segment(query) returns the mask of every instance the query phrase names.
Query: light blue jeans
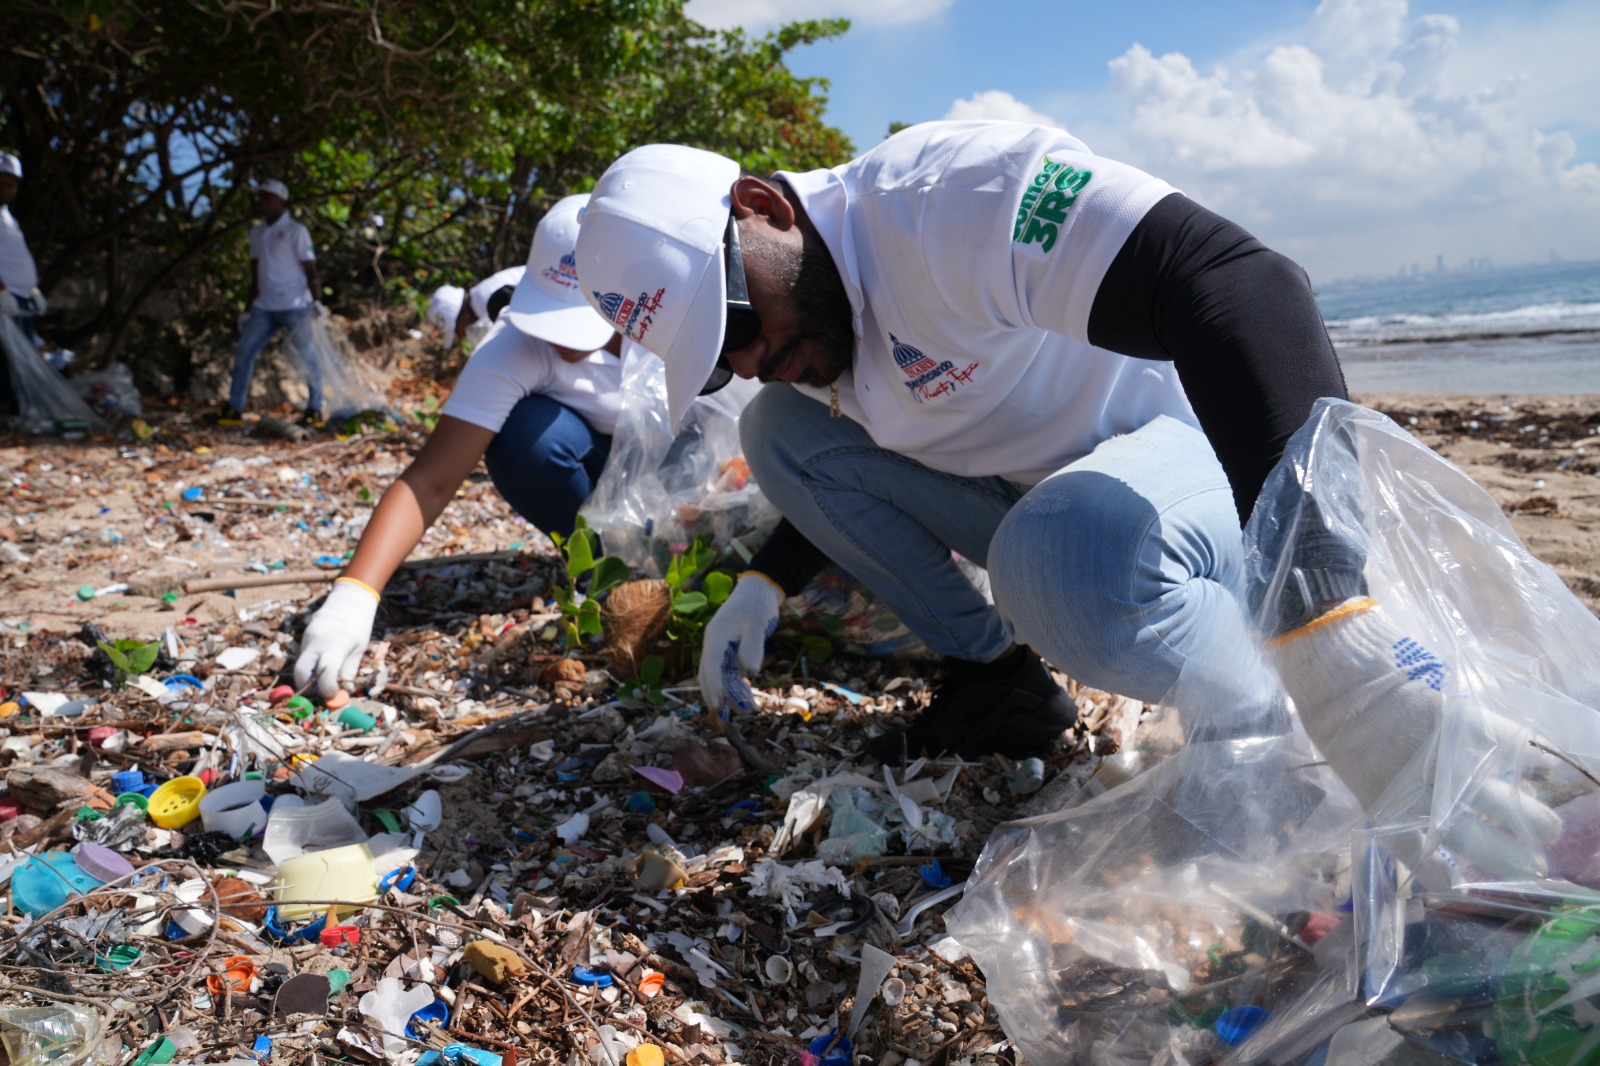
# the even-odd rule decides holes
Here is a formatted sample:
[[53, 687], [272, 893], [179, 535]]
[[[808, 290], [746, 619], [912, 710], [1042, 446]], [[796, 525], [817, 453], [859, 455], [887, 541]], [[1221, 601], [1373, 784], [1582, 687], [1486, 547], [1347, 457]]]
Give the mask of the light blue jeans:
[[232, 373], [229, 401], [234, 410], [244, 411], [248, 404], [253, 373], [258, 354], [279, 330], [287, 330], [289, 349], [306, 378], [308, 387], [308, 410], [323, 412], [322, 379], [321, 368], [315, 354], [310, 323], [311, 308], [268, 310], [257, 307], [252, 309], [246, 321], [237, 347]]
[[[1014, 640], [1031, 646], [1051, 664], [1083, 683], [1147, 702], [1202, 699], [1213, 707], [1269, 710], [1277, 685], [1260, 661], [1237, 597], [1242, 592], [1242, 536], [1228, 482], [1202, 432], [1165, 415], [1100, 447], [1029, 490], [997, 477], [971, 478], [941, 472], [877, 446], [859, 424], [780, 383], [762, 388], [739, 421], [747, 459], [764, 494], [817, 547], [879, 595], [934, 653], [990, 662]], [[988, 569], [995, 603], [991, 606], [952, 561], [951, 550]]]

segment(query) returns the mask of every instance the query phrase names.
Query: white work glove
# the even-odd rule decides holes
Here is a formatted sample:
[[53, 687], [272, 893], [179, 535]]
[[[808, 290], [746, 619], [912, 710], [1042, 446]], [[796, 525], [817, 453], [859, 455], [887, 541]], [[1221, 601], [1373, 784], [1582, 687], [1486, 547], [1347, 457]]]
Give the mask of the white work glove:
[[[1308, 733], [1332, 769], [1368, 809], [1433, 737], [1445, 703], [1449, 667], [1411, 636], [1401, 632], [1373, 599], [1357, 596], [1269, 643], [1269, 653]], [[1447, 826], [1441, 846], [1492, 874], [1512, 880], [1544, 875], [1547, 863], [1544, 848], [1561, 833], [1561, 818], [1529, 791], [1524, 782], [1493, 779], [1483, 782], [1464, 801], [1468, 807]], [[1489, 745], [1527, 744], [1528, 734], [1493, 712], [1486, 712]], [[1424, 774], [1431, 785], [1436, 767], [1430, 759]], [[1410, 862], [1431, 861], [1435, 856], [1412, 855]]]
[[303, 689], [314, 676], [317, 681], [317, 690], [325, 698], [332, 696], [340, 689], [340, 679], [354, 679], [363, 654], [370, 640], [379, 599], [375, 592], [355, 580], [342, 578], [337, 580], [322, 606], [307, 624], [293, 672], [296, 689]]
[[748, 571], [741, 575], [733, 590], [707, 624], [698, 670], [703, 705], [709, 710], [720, 711], [726, 704], [748, 712], [755, 709], [754, 696], [744, 675], [759, 672], [765, 653], [765, 643], [777, 626], [783, 591], [769, 578], [757, 571]]
[[8, 289], [0, 289], [0, 315], [16, 317], [22, 312], [14, 294]]

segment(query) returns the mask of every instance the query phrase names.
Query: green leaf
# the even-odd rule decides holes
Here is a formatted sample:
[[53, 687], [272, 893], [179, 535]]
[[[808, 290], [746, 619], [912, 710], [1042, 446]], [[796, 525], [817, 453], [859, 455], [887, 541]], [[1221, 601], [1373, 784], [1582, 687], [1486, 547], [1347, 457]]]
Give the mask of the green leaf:
[[129, 653], [127, 670], [129, 674], [143, 674], [153, 666], [160, 650], [160, 642], [153, 641], [148, 643], [139, 645]]
[[801, 642], [801, 654], [809, 661], [814, 664], [819, 664], [827, 661], [834, 651], [833, 644], [824, 637], [816, 635], [806, 635]]
[[105, 652], [110, 660], [117, 669], [125, 673], [131, 673], [129, 657], [116, 647], [104, 641], [97, 641], [98, 647]]
[[673, 597], [671, 606], [673, 611], [682, 614], [692, 614], [708, 606], [708, 598], [701, 592], [683, 592]]
[[728, 572], [719, 570], [708, 573], [703, 581], [702, 589], [711, 605], [719, 605], [725, 601], [731, 593], [734, 583], [734, 579]]
[[596, 561], [594, 575], [591, 579], [590, 590], [590, 597], [599, 597], [630, 578], [631, 572], [627, 564], [618, 557], [603, 557]]
[[575, 579], [594, 568], [594, 533], [581, 527], [574, 530], [566, 545], [567, 557], [567, 572], [570, 578]]
[[660, 684], [665, 668], [665, 662], [661, 657], [653, 654], [645, 656], [640, 665], [638, 679], [643, 685], [652, 687]]

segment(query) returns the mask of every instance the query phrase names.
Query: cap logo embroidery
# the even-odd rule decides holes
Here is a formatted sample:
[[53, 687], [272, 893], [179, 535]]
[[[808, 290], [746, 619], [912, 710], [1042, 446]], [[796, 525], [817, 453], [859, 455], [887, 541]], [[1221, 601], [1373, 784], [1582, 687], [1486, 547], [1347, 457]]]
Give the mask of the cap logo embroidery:
[[636, 341], [642, 342], [653, 324], [653, 315], [661, 309], [665, 292], [664, 286], [652, 294], [642, 292], [638, 297], [628, 298], [619, 293], [593, 293], [602, 312], [615, 329]]
[[574, 289], [578, 287], [579, 281], [577, 273], [574, 253], [570, 251], [563, 255], [556, 266], [548, 266], [542, 271], [542, 275], [548, 280], [565, 288]]

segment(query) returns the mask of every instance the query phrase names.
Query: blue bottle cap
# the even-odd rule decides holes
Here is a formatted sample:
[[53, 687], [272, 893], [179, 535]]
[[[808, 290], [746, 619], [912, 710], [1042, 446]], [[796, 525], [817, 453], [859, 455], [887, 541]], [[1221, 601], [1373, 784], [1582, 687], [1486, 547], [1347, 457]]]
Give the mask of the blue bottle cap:
[[145, 785], [144, 775], [137, 769], [117, 772], [112, 775], [111, 780], [113, 794], [119, 794], [138, 791]]
[[613, 983], [613, 976], [603, 968], [593, 968], [582, 966], [575, 966], [571, 978], [578, 984], [600, 988], [607, 987]]
[[407, 1033], [415, 1039], [421, 1040], [427, 1038], [427, 1029], [419, 1023], [430, 1023], [442, 1027], [449, 1017], [449, 1006], [441, 1000], [436, 1000], [413, 1013], [407, 1025]]
[[1258, 1006], [1248, 1005], [1228, 1009], [1220, 1016], [1215, 1024], [1215, 1030], [1222, 1039], [1231, 1045], [1242, 1043], [1268, 1020], [1270, 1012]]
[[810, 1053], [820, 1059], [818, 1066], [852, 1066], [853, 1050], [850, 1040], [836, 1030], [812, 1040], [809, 1046]]

